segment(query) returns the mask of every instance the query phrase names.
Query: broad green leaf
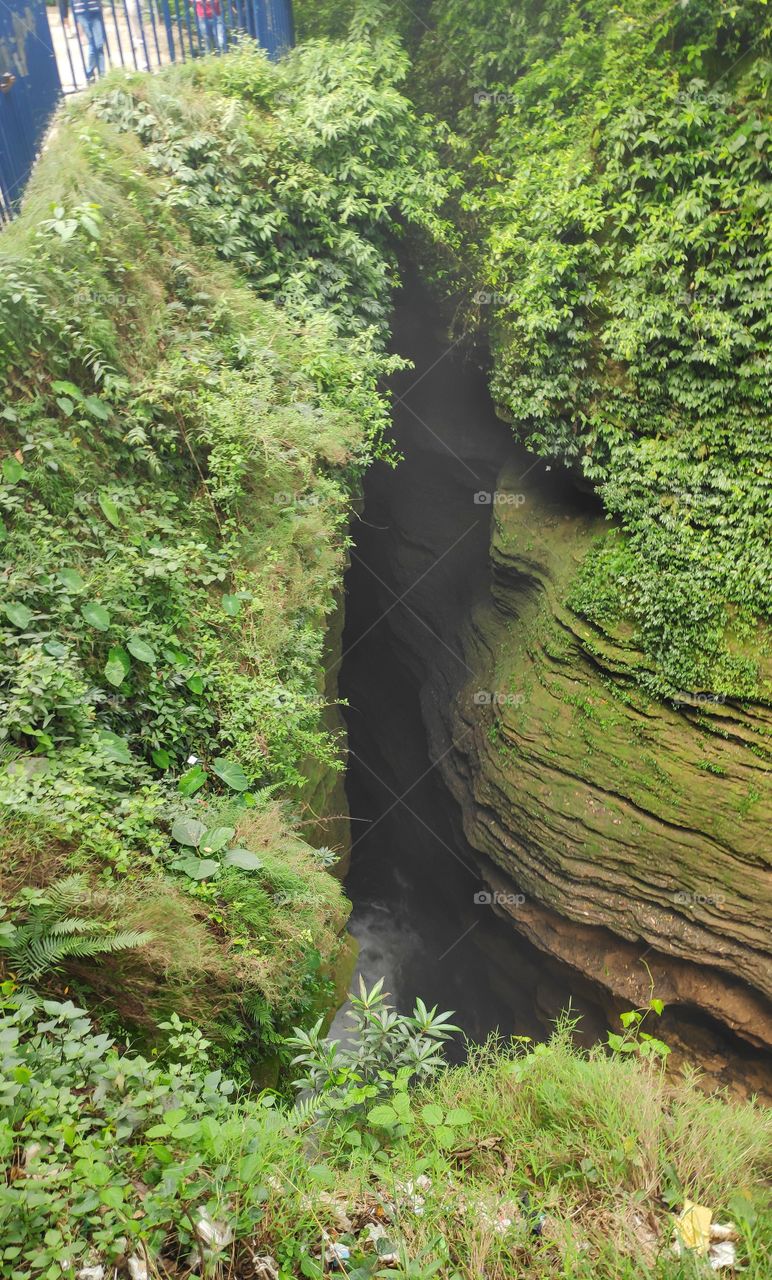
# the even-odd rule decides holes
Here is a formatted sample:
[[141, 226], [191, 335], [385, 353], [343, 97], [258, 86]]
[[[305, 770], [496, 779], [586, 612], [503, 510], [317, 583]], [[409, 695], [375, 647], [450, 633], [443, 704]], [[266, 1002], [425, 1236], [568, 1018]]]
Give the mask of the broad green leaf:
[[84, 397], [82, 392], [78, 386], [70, 381], [64, 380], [58, 380], [51, 383], [51, 390], [56, 394], [65, 395], [70, 397], [77, 401], [82, 401]]
[[83, 605], [80, 611], [85, 622], [90, 626], [100, 631], [106, 631], [110, 628], [111, 616], [108, 610], [95, 602], [91, 602]]
[[650, 1001], [650, 1007], [656, 1014], [661, 1016], [664, 1010], [665, 1006], [664, 1002], [658, 998], [652, 998]]
[[109, 417], [109, 410], [98, 396], [90, 395], [85, 397], [84, 401], [84, 405], [91, 415], [101, 421], [106, 421]]
[[2, 463], [2, 472], [4, 480], [10, 485], [14, 485], [21, 479], [24, 474], [24, 464], [13, 457], [6, 457]]
[[153, 665], [156, 661], [156, 655], [154, 650], [144, 641], [140, 637], [132, 636], [127, 642], [126, 646], [130, 654], [136, 659], [144, 664]]
[[224, 594], [221, 601], [223, 610], [228, 616], [235, 617], [240, 613], [242, 601], [238, 596], [233, 594]]
[[434, 1136], [439, 1146], [444, 1147], [450, 1147], [455, 1143], [457, 1136], [453, 1129], [443, 1123], [434, 1129]]
[[186, 682], [188, 689], [194, 694], [199, 695], [203, 693], [204, 686], [203, 681], [200, 675], [192, 675]]
[[246, 870], [260, 870], [264, 865], [263, 861], [254, 852], [241, 848], [229, 850], [224, 857], [224, 864], [237, 867]]
[[109, 731], [103, 730], [96, 735], [107, 759], [116, 763], [131, 764], [132, 758], [128, 743], [125, 739]]
[[118, 507], [114, 501], [106, 491], [101, 491], [97, 496], [98, 503], [105, 517], [111, 525], [117, 528], [121, 523], [121, 516]]
[[171, 765], [171, 757], [169, 752], [164, 749], [158, 749], [151, 752], [151, 757], [154, 764], [159, 768], [165, 770], [169, 769]]
[[60, 583], [69, 591], [77, 592], [82, 590], [85, 585], [84, 581], [80, 574], [75, 570], [70, 568], [63, 568], [58, 572], [57, 577]]
[[388, 1105], [378, 1105], [370, 1110], [367, 1117], [369, 1122], [379, 1127], [384, 1127], [389, 1128], [399, 1123], [399, 1119], [394, 1108]]
[[216, 860], [190, 857], [181, 861], [180, 865], [186, 874], [191, 878], [195, 880], [202, 880], [210, 878], [220, 870], [220, 864]]
[[103, 1204], [120, 1212], [124, 1207], [124, 1197], [122, 1188], [118, 1185], [114, 1184], [103, 1188], [100, 1193], [100, 1199]]
[[229, 787], [237, 791], [245, 791], [249, 786], [249, 781], [242, 767], [239, 763], [222, 758], [218, 758], [213, 761], [212, 768], [214, 773]]
[[59, 641], [55, 640], [50, 640], [43, 645], [45, 652], [58, 659], [63, 659], [67, 657], [67, 647]]
[[120, 687], [130, 670], [131, 664], [129, 656], [123, 648], [115, 647], [109, 650], [107, 661], [104, 668], [104, 674], [107, 680], [115, 687]]
[[72, 414], [75, 407], [75, 402], [70, 398], [66, 396], [60, 396], [56, 398], [56, 404], [65, 415], [69, 416]]
[[428, 1104], [421, 1108], [421, 1116], [428, 1125], [433, 1126], [438, 1126], [442, 1124], [444, 1120], [444, 1113], [442, 1109], [435, 1104]]
[[26, 630], [31, 622], [33, 617], [32, 611], [26, 606], [22, 604], [8, 604], [3, 606], [3, 611], [10, 622], [16, 627], [22, 630]]
[[400, 1119], [404, 1121], [410, 1117], [411, 1111], [409, 1099], [407, 1093], [396, 1093], [392, 1100], [392, 1104]]
[[195, 819], [187, 817], [179, 817], [173, 824], [171, 830], [172, 838], [180, 844], [197, 848], [206, 830], [205, 825], [201, 822]]
[[235, 829], [230, 827], [220, 826], [206, 831], [201, 839], [200, 846], [202, 853], [215, 853], [221, 851], [235, 835]]
[[473, 1116], [469, 1111], [464, 1108], [456, 1108], [448, 1111], [445, 1118], [447, 1125], [457, 1127], [467, 1126], [473, 1122]]
[[207, 778], [206, 772], [200, 765], [196, 764], [179, 778], [178, 783], [178, 789], [184, 796], [191, 796], [206, 782]]

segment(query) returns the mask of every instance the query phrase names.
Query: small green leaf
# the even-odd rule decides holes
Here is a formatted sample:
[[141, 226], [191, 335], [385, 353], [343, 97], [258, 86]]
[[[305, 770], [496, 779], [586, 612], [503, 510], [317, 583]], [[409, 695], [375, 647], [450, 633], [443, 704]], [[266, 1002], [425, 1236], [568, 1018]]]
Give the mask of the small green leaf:
[[127, 648], [129, 652], [134, 658], [143, 663], [149, 665], [155, 664], [156, 660], [156, 656], [155, 652], [147, 643], [137, 636], [132, 636], [127, 642]]
[[123, 648], [115, 647], [109, 650], [108, 657], [104, 670], [105, 678], [115, 687], [120, 687], [130, 670], [131, 664], [129, 656]]
[[428, 1104], [421, 1108], [421, 1116], [428, 1125], [433, 1126], [438, 1126], [442, 1124], [444, 1120], [444, 1113], [442, 1109], [435, 1104]]
[[26, 630], [32, 620], [33, 616], [32, 611], [26, 606], [22, 604], [8, 604], [3, 606], [3, 610], [7, 618], [13, 625], [21, 630]]
[[437, 1142], [440, 1147], [450, 1147], [455, 1143], [457, 1136], [454, 1130], [446, 1125], [443, 1124], [438, 1126], [434, 1129], [434, 1135]]
[[79, 573], [73, 569], [69, 568], [64, 568], [59, 571], [57, 575], [58, 580], [68, 591], [79, 592], [84, 588], [85, 584], [83, 579]]
[[665, 1006], [664, 1002], [658, 998], [652, 998], [650, 1001], [650, 1007], [657, 1015], [661, 1016], [664, 1010]]
[[232, 789], [240, 792], [246, 790], [249, 786], [249, 781], [242, 767], [239, 763], [222, 758], [218, 758], [213, 761], [212, 768], [214, 773], [228, 786]]
[[264, 865], [263, 861], [254, 853], [248, 850], [239, 848], [228, 851], [224, 858], [224, 864], [237, 867], [246, 870], [260, 870]]
[[106, 491], [101, 491], [97, 496], [98, 503], [105, 517], [111, 525], [117, 528], [121, 523], [121, 516], [118, 507], [114, 501]]
[[164, 749], [156, 749], [151, 754], [151, 758], [153, 762], [159, 769], [166, 770], [170, 768], [171, 764], [171, 757], [169, 752]]
[[200, 845], [201, 851], [205, 853], [215, 853], [221, 851], [232, 838], [235, 834], [235, 829], [223, 826], [207, 830], [204, 834], [201, 840]]
[[64, 396], [56, 397], [56, 404], [66, 416], [70, 416], [74, 409], [75, 403], [71, 398]]
[[224, 594], [221, 601], [224, 612], [231, 617], [235, 617], [240, 613], [242, 601], [237, 595], [231, 594]]
[[179, 843], [197, 849], [206, 830], [205, 825], [196, 819], [185, 817], [177, 818], [171, 828], [172, 838]]
[[200, 765], [196, 764], [179, 778], [178, 783], [178, 789], [184, 796], [191, 796], [203, 786], [207, 779], [207, 775], [205, 770]]
[[91, 602], [82, 606], [80, 612], [85, 622], [90, 626], [98, 630], [103, 632], [109, 629], [111, 621], [111, 616], [108, 610], [95, 602]]
[[196, 695], [202, 694], [204, 687], [202, 677], [196, 674], [187, 679], [186, 683], [189, 690]]

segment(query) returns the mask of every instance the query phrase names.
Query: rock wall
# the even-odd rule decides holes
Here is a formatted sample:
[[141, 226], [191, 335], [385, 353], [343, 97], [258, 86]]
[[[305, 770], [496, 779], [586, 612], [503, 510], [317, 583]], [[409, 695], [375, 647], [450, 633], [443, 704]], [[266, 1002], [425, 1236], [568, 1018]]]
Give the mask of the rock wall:
[[463, 851], [474, 850], [498, 912], [544, 954], [575, 975], [574, 991], [594, 992], [612, 1020], [621, 1010], [647, 1001], [651, 989], [669, 1005], [659, 1027], [679, 1058], [697, 1059], [713, 1083], [740, 1081], [745, 1087], [772, 1094], [772, 1076], [763, 1051], [772, 1044], [770, 937], [770, 712], [767, 707], [704, 703], [686, 696], [678, 706], [648, 700], [635, 679], [643, 660], [624, 628], [607, 634], [582, 621], [566, 604], [572, 578], [605, 521], [599, 503], [577, 492], [570, 477], [524, 453], [493, 414], [479, 370], [464, 368], [415, 307], [407, 306], [397, 328], [418, 369], [399, 383], [395, 435], [406, 460], [370, 485], [364, 545], [392, 645], [416, 677], [433, 766], [448, 790], [448, 813]]
[[602, 524], [597, 517], [570, 511], [519, 480], [519, 468], [509, 464], [499, 478], [492, 523], [490, 596], [477, 605], [460, 635], [464, 656], [475, 674], [451, 700], [427, 688], [425, 702], [437, 750], [454, 743], [439, 767], [461, 807], [466, 838], [494, 865], [496, 885], [514, 882], [527, 901], [509, 908], [516, 926], [539, 946], [572, 964], [626, 1003], [644, 1000], [651, 980], [666, 1003], [701, 1009], [755, 1046], [772, 1044], [770, 937], [770, 773], [767, 748], [772, 719], [768, 708], [710, 704], [672, 706], [648, 700], [631, 678], [640, 657], [623, 635], [606, 635], [582, 621], [565, 604], [572, 576]]

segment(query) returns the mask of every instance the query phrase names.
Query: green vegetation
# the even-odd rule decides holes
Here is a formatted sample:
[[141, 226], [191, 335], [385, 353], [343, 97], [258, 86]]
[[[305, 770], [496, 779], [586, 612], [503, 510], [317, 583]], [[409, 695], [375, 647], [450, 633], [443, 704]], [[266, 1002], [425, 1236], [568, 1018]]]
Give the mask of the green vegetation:
[[417, 98], [442, 111], [457, 135], [451, 161], [465, 180], [456, 215], [465, 243], [465, 324], [491, 341], [493, 398], [531, 449], [567, 464], [592, 482], [618, 526], [590, 557], [572, 598], [576, 608], [598, 626], [630, 620], [652, 665], [646, 684], [656, 695], [701, 688], [739, 697], [770, 694], [762, 663], [768, 658], [772, 571], [769, 549], [772, 391], [767, 356], [770, 341], [769, 12], [761, 0], [744, 0], [728, 8], [714, 0], [662, 6], [657, 0], [637, 0], [623, 7], [559, 0], [539, 4], [434, 0], [413, 78]]
[[734, 1106], [704, 1096], [687, 1077], [670, 1083], [654, 1061], [635, 1054], [581, 1054], [571, 1047], [570, 1024], [559, 1029], [549, 1045], [476, 1049], [467, 1065], [430, 1076], [407, 1093], [413, 1070], [396, 1069], [385, 1017], [380, 1034], [381, 1079], [350, 1087], [348, 1105], [340, 1108], [337, 1085], [321, 1118], [285, 1108], [273, 1094], [239, 1095], [218, 1070], [208, 1070], [206, 1040], [173, 1018], [167, 1052], [156, 1062], [117, 1049], [73, 1003], [46, 1002], [42, 1008], [5, 993], [2, 1044], [3, 1072], [0, 1150], [13, 1172], [0, 1192], [3, 1274], [14, 1280], [62, 1275], [62, 1264], [124, 1266], [127, 1259], [148, 1260], [153, 1275], [170, 1276], [189, 1266], [199, 1276], [321, 1277], [337, 1259], [341, 1273], [362, 1280], [372, 1277], [569, 1277], [573, 1280], [692, 1280], [711, 1273], [706, 1263], [673, 1254], [674, 1215], [689, 1197], [735, 1222], [744, 1276], [764, 1280], [771, 1220], [761, 1212], [772, 1153], [771, 1114], [750, 1104]]
[[[4, 569], [0, 615], [0, 1155], [0, 1271], [14, 1280], [105, 1274], [284, 1280], [336, 1270], [347, 1276], [694, 1280], [711, 1272], [693, 1253], [673, 1251], [674, 1215], [691, 1199], [736, 1224], [738, 1262], [749, 1280], [764, 1280], [772, 1227], [764, 1186], [772, 1165], [770, 1112], [702, 1093], [694, 1076], [665, 1073], [666, 1046], [648, 1032], [661, 1003], [623, 1014], [621, 1034], [582, 1054], [565, 1019], [548, 1044], [474, 1047], [465, 1067], [443, 1065], [450, 1016], [417, 1002], [412, 1016], [397, 1016], [378, 987], [351, 996], [356, 1038], [330, 1047], [323, 1030], [348, 903], [332, 874], [337, 852], [302, 839], [306, 775], [341, 769], [339, 742], [324, 725], [325, 641], [346, 562], [348, 515], [369, 461], [390, 455], [383, 381], [402, 361], [388, 352], [390, 301], [405, 238], [443, 284], [462, 271], [461, 323], [490, 342], [495, 399], [531, 448], [573, 467], [596, 486], [614, 523], [570, 586], [569, 605], [600, 629], [632, 624], [648, 658], [635, 679], [657, 696], [704, 686], [729, 695], [762, 696], [770, 576], [762, 542], [771, 514], [761, 475], [768, 462], [768, 188], [764, 184], [767, 21], [757, 0], [610, 9], [598, 0], [398, 6], [369, 3], [297, 7], [305, 34], [337, 37], [354, 11], [350, 37], [307, 43], [276, 67], [251, 47], [152, 75], [112, 75], [61, 113], [17, 222], [0, 237], [0, 536]], [[410, 67], [391, 25], [415, 43], [414, 97], [444, 119], [441, 127], [417, 112], [402, 89]], [[581, 732], [615, 723], [603, 703], [569, 694]], [[302, 1096], [286, 1100], [290, 1074]]]
[[398, 221], [432, 232], [442, 192], [425, 130], [395, 86], [406, 67], [397, 48], [354, 40], [334, 50], [303, 49], [276, 69], [256, 49], [153, 76], [114, 76], [69, 108], [36, 172], [21, 218], [0, 242], [0, 378], [6, 390], [0, 421], [0, 505], [4, 576], [0, 623], [0, 711], [3, 753], [0, 894], [25, 929], [31, 924], [24, 886], [40, 889], [76, 871], [84, 883], [85, 932], [104, 936], [124, 920], [144, 943], [98, 965], [67, 964], [63, 978], [149, 1039], [172, 1010], [195, 1019], [244, 1075], [266, 1060], [284, 1030], [319, 1009], [347, 909], [339, 886], [293, 829], [302, 812], [303, 767], [340, 769], [338, 745], [321, 724], [324, 636], [344, 567], [350, 502], [366, 462], [381, 446], [387, 410], [377, 382], [399, 362], [385, 353]]

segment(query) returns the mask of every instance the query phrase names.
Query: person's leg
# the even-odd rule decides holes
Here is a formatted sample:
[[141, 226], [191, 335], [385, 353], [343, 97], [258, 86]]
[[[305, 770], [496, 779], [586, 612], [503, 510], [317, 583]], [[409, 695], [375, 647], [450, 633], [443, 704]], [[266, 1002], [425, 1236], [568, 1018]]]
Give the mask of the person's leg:
[[226, 30], [224, 20], [222, 16], [217, 16], [214, 20], [216, 47], [220, 52], [224, 52], [226, 48]]
[[93, 78], [96, 62], [96, 51], [93, 40], [91, 19], [86, 16], [77, 16], [76, 23], [80, 32], [80, 44], [86, 78], [88, 82]]
[[196, 20], [201, 47], [204, 52], [208, 51], [209, 45], [208, 20], [204, 17], [197, 15]]
[[101, 16], [95, 16], [92, 20], [92, 36], [96, 59], [96, 65], [100, 76], [105, 75], [106, 65], [105, 55], [106, 39], [106, 35], [103, 20]]

